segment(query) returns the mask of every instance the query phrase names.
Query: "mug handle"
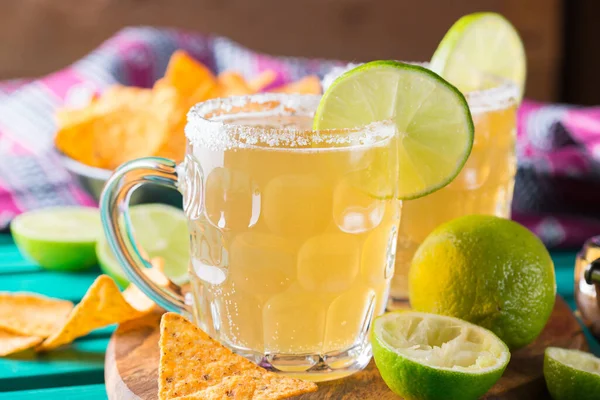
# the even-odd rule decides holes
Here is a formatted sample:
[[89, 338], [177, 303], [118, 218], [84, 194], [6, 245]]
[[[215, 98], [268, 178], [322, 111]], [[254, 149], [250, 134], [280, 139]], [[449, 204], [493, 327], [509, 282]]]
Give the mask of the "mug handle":
[[[180, 287], [170, 281], [168, 288], [159, 286], [143, 273], [143, 269], [152, 267], [149, 261], [144, 258], [134, 239], [132, 226], [129, 213], [129, 203], [132, 192], [140, 186], [150, 183], [178, 190], [178, 178], [177, 165], [173, 160], [157, 157], [145, 157], [128, 162], [119, 167], [109, 179], [104, 187], [100, 200], [100, 211], [102, 223], [109, 245], [129, 280], [137, 286], [152, 300], [160, 306], [167, 310], [185, 314], [190, 312], [190, 306], [186, 304]], [[120, 226], [120, 220], [124, 221], [124, 233]]]

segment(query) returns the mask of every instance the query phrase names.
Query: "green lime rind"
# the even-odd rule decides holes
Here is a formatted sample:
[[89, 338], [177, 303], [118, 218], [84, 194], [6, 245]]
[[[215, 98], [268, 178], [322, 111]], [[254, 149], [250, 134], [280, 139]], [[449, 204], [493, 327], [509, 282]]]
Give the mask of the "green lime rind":
[[[133, 235], [138, 244], [150, 258], [161, 257], [164, 261], [165, 274], [174, 282], [178, 284], [186, 283], [189, 279], [188, 275], [189, 255], [189, 236], [186, 217], [181, 209], [161, 204], [142, 204], [130, 207], [130, 216], [134, 231]], [[114, 255], [108, 244], [106, 237], [102, 236], [98, 241], [95, 250], [101, 270], [113, 278], [121, 287], [125, 287], [130, 283], [122, 267]]]
[[554, 400], [590, 400], [597, 399], [600, 395], [600, 359], [591, 354], [576, 350], [571, 350], [549, 347], [545, 352], [543, 370], [547, 388]]
[[102, 235], [102, 231], [98, 209], [87, 207], [67, 206], [69, 207], [55, 207], [31, 211], [18, 216], [11, 222], [11, 232], [15, 243], [23, 255], [36, 263], [43, 268], [52, 270], [65, 271], [85, 270], [97, 264], [97, 259], [95, 249], [96, 242]]
[[343, 74], [333, 82], [323, 96], [315, 114], [313, 128], [317, 130], [353, 128], [368, 125], [377, 121], [392, 120], [398, 129], [397, 141], [399, 173], [399, 185], [397, 197], [401, 199], [415, 199], [436, 191], [450, 183], [462, 169], [472, 149], [474, 134], [474, 128], [468, 104], [461, 92], [435, 73], [421, 66], [392, 61], [374, 61], [359, 66]]
[[526, 55], [523, 43], [518, 33], [514, 27], [506, 18], [499, 14], [490, 12], [476, 12], [462, 17], [452, 25], [440, 43], [433, 55], [430, 64], [430, 68], [465, 92], [487, 89], [498, 85], [497, 78], [506, 79], [515, 83], [519, 88], [519, 103], [522, 98], [525, 86], [526, 72]]
[[[376, 319], [371, 336], [371, 340], [375, 362], [384, 381], [393, 392], [407, 400], [444, 400], [448, 399], [467, 400], [474, 400], [485, 394], [501, 377], [510, 359], [510, 353], [507, 346], [491, 332], [485, 329], [461, 320], [454, 318], [422, 313], [400, 311], [386, 314]], [[428, 366], [423, 359], [419, 360], [407, 355], [410, 351], [403, 352], [403, 349], [396, 349], [384, 339], [382, 334], [378, 334], [385, 320], [392, 318], [415, 318], [435, 318], [448, 320], [454, 327], [464, 327], [484, 337], [495, 347], [494, 351], [500, 351], [501, 355], [494, 366], [468, 371], [460, 368]], [[419, 347], [420, 343], [408, 341], [413, 345], [413, 349]], [[430, 333], [433, 337], [438, 332]]]

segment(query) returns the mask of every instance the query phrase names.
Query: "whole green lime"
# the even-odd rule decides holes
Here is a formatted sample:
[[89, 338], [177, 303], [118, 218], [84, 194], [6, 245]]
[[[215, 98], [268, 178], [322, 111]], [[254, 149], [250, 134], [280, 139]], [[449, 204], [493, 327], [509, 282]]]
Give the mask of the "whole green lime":
[[553, 310], [556, 293], [556, 286], [553, 262], [544, 245], [534, 234], [516, 222], [493, 216], [472, 215], [458, 218], [436, 228], [423, 242], [414, 256], [409, 275], [409, 294], [411, 305], [415, 310], [456, 317], [476, 324], [492, 331], [512, 349], [520, 348], [532, 342], [542, 331]]

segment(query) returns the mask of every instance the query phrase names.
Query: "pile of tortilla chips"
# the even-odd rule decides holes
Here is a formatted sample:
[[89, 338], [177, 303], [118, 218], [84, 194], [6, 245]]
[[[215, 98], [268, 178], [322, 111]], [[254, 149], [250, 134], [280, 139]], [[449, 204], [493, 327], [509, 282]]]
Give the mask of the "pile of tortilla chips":
[[[160, 330], [159, 399], [164, 400], [215, 400], [227, 398], [245, 400], [274, 400], [287, 398], [316, 391], [318, 387], [314, 383], [269, 372], [243, 357], [232, 352], [211, 338], [203, 331], [180, 315], [173, 313], [167, 313], [162, 316]], [[57, 299], [26, 293], [0, 293], [0, 357], [32, 348], [39, 352], [48, 351], [69, 343], [93, 330], [112, 324], [117, 324], [138, 318], [155, 309], [156, 305], [132, 283], [122, 294], [114, 281], [106, 275], [101, 275], [92, 284], [79, 304], [75, 306], [69, 301]], [[163, 273], [163, 259], [157, 258], [151, 260], [152, 268], [145, 271], [152, 280], [163, 287], [171, 283]]]
[[167, 313], [162, 316], [160, 331], [159, 400], [226, 399], [282, 399], [316, 391], [318, 387], [314, 383], [284, 376], [267, 371], [243, 357], [232, 352], [211, 338], [203, 331], [180, 315], [173, 313]]
[[[155, 304], [136, 287], [131, 284], [122, 294], [113, 279], [105, 275], [100, 275], [89, 288], [79, 304], [75, 306], [69, 301], [51, 298], [29, 293], [0, 293], [0, 357], [33, 348], [37, 351], [47, 351], [72, 342], [76, 339], [87, 334], [93, 330], [112, 324], [116, 324], [141, 317], [155, 308]], [[147, 270], [147, 275], [160, 285], [166, 285], [168, 280], [162, 273], [162, 259], [152, 259], [153, 268]]]
[[[268, 70], [252, 80], [246, 81], [239, 73], [227, 71], [216, 76], [206, 67], [182, 51], [177, 51], [172, 55], [164, 77], [158, 80], [152, 89], [116, 85], [109, 88], [101, 95], [93, 99], [88, 106], [78, 109], [62, 109], [57, 112], [57, 134], [55, 140], [56, 147], [64, 154], [87, 165], [112, 170], [127, 161], [144, 156], [158, 156], [170, 158], [178, 162], [182, 160], [185, 152], [185, 140], [184, 129], [187, 111], [195, 104], [212, 98], [251, 94], [263, 91], [275, 81], [276, 73]], [[317, 94], [321, 92], [320, 80], [315, 76], [308, 76], [300, 80], [272, 90], [276, 92]]]

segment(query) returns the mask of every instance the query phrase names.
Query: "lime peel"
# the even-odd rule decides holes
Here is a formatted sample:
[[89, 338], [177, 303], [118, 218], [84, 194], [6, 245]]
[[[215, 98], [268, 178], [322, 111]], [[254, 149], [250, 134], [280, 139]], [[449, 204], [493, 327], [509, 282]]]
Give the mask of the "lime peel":
[[565, 349], [553, 347], [548, 347], [545, 352], [544, 363], [544, 375], [547, 387], [553, 399], [558, 400], [568, 400], [572, 399], [583, 400], [597, 399], [600, 392], [600, 359], [591, 354], [577, 350]]
[[477, 398], [487, 392], [502, 375], [510, 359], [510, 353], [507, 346], [495, 335], [490, 331], [460, 319], [424, 313], [400, 311], [386, 314], [376, 319], [372, 332], [372, 340], [375, 362], [385, 382], [395, 393], [408, 399], [470, 399]]
[[82, 270], [94, 266], [97, 262], [96, 254], [94, 250], [97, 239], [102, 236], [102, 231], [98, 209], [89, 207], [69, 206], [40, 209], [27, 212], [16, 217], [11, 224], [11, 233], [16, 244], [23, 254], [44, 268], [55, 270]]

